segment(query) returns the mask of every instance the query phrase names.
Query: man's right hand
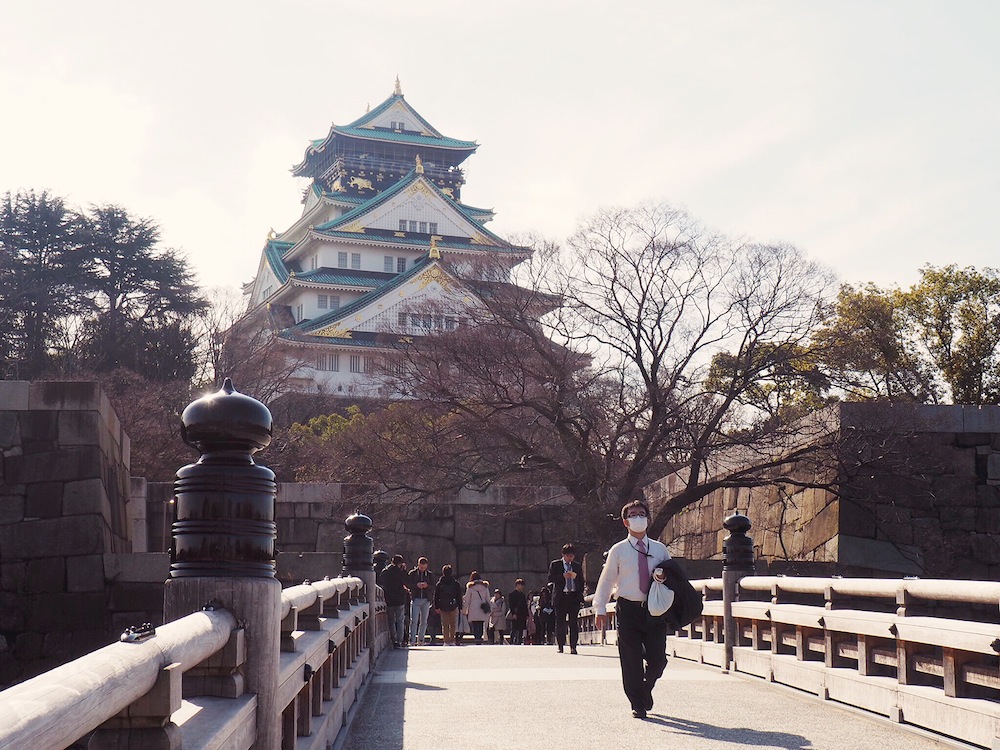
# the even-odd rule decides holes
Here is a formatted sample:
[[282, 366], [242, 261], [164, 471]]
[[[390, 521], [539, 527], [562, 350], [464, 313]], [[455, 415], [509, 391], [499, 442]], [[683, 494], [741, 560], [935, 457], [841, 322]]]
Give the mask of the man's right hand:
[[595, 626], [597, 630], [605, 630], [606, 624], [607, 616], [602, 614], [595, 614]]

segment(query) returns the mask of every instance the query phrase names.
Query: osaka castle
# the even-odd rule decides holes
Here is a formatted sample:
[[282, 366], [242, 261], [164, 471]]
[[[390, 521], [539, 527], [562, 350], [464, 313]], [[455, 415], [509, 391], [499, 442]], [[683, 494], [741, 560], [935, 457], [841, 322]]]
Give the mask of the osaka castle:
[[406, 101], [397, 78], [394, 94], [347, 125], [332, 125], [326, 137], [311, 142], [292, 174], [308, 179], [301, 217], [283, 232], [271, 232], [262, 251], [256, 277], [243, 288], [249, 299], [243, 326], [250, 322], [271, 332], [271, 356], [284, 357], [292, 366], [291, 391], [360, 397], [393, 396], [379, 389], [378, 364], [400, 337], [414, 337], [467, 324], [469, 306], [475, 304], [475, 296], [459, 278], [484, 260], [508, 270], [531, 255], [529, 248], [513, 245], [485, 227], [495, 212], [463, 203], [464, 163], [478, 148], [478, 143], [445, 136]]

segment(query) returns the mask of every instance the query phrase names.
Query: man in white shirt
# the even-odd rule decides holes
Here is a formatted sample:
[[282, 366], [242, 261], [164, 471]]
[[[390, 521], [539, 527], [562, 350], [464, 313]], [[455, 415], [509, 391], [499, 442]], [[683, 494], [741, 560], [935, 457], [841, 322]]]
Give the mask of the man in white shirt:
[[617, 587], [616, 610], [619, 654], [624, 690], [631, 704], [633, 717], [642, 719], [653, 706], [652, 689], [666, 667], [666, 638], [668, 627], [665, 617], [650, 615], [646, 603], [652, 573], [657, 565], [670, 557], [667, 547], [657, 540], [648, 538], [645, 534], [650, 514], [648, 507], [641, 500], [634, 500], [623, 507], [621, 513], [622, 522], [628, 530], [628, 536], [611, 547], [597, 585], [593, 601], [596, 614], [596, 627], [600, 630], [605, 628], [607, 606], [613, 590]]

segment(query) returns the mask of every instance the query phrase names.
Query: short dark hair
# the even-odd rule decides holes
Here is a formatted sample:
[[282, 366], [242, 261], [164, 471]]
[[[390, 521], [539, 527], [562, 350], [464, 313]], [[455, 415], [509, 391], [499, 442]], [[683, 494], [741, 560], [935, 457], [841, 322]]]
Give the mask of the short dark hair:
[[562, 550], [562, 554], [575, 554], [575, 548], [572, 543], [568, 543], [563, 545]]
[[442, 576], [448, 576], [452, 574], [453, 568], [451, 564], [444, 564], [441, 571]]
[[636, 499], [624, 505], [621, 510], [621, 517], [624, 521], [630, 509], [641, 508], [645, 511], [647, 516], [650, 516], [650, 512], [649, 508], [643, 500]]
[[391, 563], [394, 565], [398, 565], [400, 563], [404, 562], [403, 556], [399, 554], [395, 554], [391, 559]]
[[418, 564], [429, 564], [429, 562], [427, 558], [422, 556], [418, 560]]
[[515, 580], [515, 586], [520, 585], [524, 585], [525, 581], [521, 578], [519, 578]]

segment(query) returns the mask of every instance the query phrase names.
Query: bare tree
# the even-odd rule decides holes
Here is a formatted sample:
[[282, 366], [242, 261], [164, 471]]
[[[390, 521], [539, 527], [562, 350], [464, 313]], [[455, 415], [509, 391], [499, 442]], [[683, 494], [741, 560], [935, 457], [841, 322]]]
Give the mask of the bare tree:
[[[775, 372], [803, 355], [830, 282], [827, 273], [792, 247], [738, 242], [704, 229], [683, 212], [661, 204], [629, 210], [605, 210], [585, 222], [560, 254], [548, 243], [529, 261], [508, 274], [502, 263], [465, 272], [462, 283], [475, 301], [467, 325], [400, 343], [394, 386], [407, 400], [345, 433], [386, 487], [437, 492], [527, 479], [564, 486], [600, 538], [621, 531], [610, 518], [649, 483], [672, 472], [684, 473], [685, 484], [658, 512], [650, 530], [657, 534], [672, 515], [719, 486], [759, 481], [804, 447], [786, 419], [762, 409], [748, 394], [775, 380]], [[720, 471], [735, 448], [754, 460]]]

